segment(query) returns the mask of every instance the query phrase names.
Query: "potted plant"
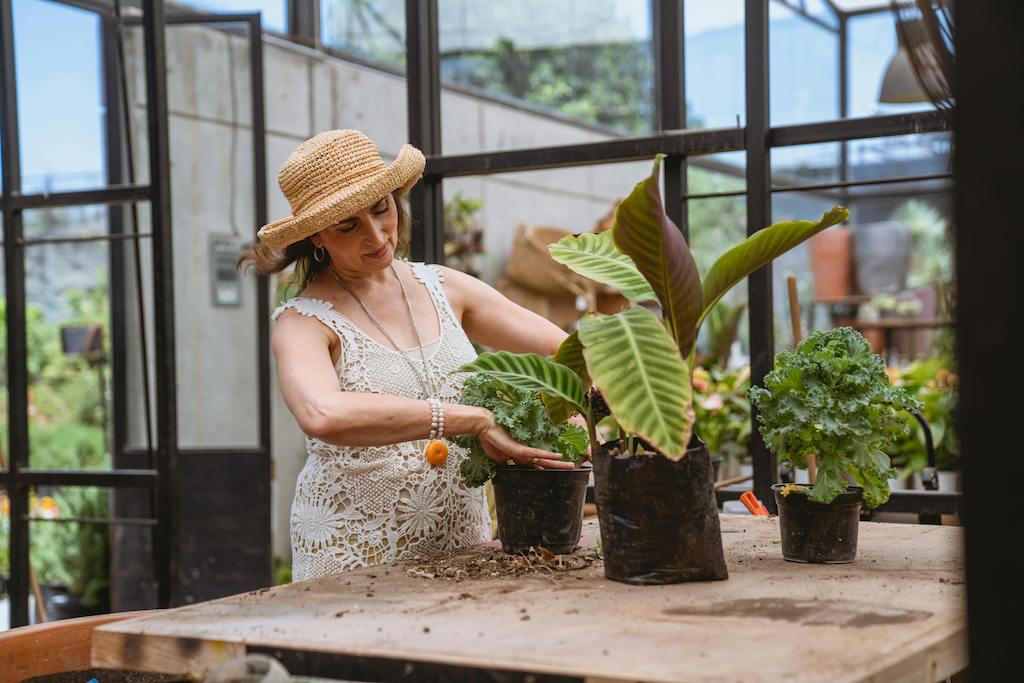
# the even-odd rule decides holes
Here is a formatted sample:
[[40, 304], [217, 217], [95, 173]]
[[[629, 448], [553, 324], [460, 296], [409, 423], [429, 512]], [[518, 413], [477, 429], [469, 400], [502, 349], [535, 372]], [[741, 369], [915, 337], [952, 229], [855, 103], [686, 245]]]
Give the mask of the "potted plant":
[[849, 295], [852, 288], [853, 272], [852, 245], [853, 239], [851, 230], [843, 225], [819, 233], [808, 241], [813, 276], [815, 296], [818, 300], [840, 300]]
[[[532, 548], [544, 548], [555, 554], [571, 553], [579, 543], [582, 526], [582, 511], [591, 470], [589, 464], [570, 470], [539, 469], [512, 463], [496, 464], [488, 457], [476, 436], [463, 434], [453, 440], [469, 450], [469, 456], [460, 466], [463, 481], [473, 488], [492, 479], [499, 535], [504, 553], [526, 553]], [[485, 358], [464, 368], [479, 372], [464, 382], [461, 403], [488, 408], [499, 423], [520, 443], [562, 454], [564, 459], [577, 463], [585, 459], [588, 444], [586, 432], [578, 425], [566, 423], [555, 426], [550, 420], [537, 392], [510, 385], [491, 375]]]
[[[767, 445], [780, 460], [796, 467], [806, 467], [809, 454], [817, 457], [817, 477], [812, 486], [790, 484], [773, 486], [779, 509], [783, 558], [795, 562], [842, 563], [855, 559], [860, 508], [863, 502], [871, 509], [887, 501], [890, 494], [888, 479], [895, 474], [886, 451], [910, 431], [904, 415], [922, 408], [903, 388], [891, 385], [884, 363], [860, 333], [846, 327], [816, 332], [798, 345], [794, 352], [783, 351], [776, 355], [774, 368], [765, 378], [763, 387], [751, 387], [749, 394], [758, 411], [759, 429]], [[850, 476], [856, 485], [848, 484]]]
[[[693, 257], [679, 229], [665, 216], [658, 182], [662, 155], [656, 156], [651, 176], [639, 183], [617, 210], [614, 228], [606, 232], [566, 237], [549, 248], [554, 258], [581, 275], [612, 286], [636, 304], [614, 315], [587, 315], [551, 359], [504, 353], [482, 355], [475, 365], [487, 364], [504, 382], [540, 393], [553, 423], [560, 424], [576, 411], [586, 416], [594, 454], [595, 485], [606, 578], [642, 585], [728, 578], [722, 546], [709, 457], [706, 446], [693, 434], [694, 412], [691, 380], [695, 341], [703, 321], [720, 298], [736, 283], [817, 232], [848, 219], [848, 210], [836, 207], [817, 221], [790, 221], [765, 228], [724, 254], [710, 267], [702, 282]], [[598, 446], [595, 424], [608, 411], [620, 437]], [[661, 317], [639, 303], [660, 306]]]
[[[701, 367], [694, 368], [692, 375], [692, 383], [694, 390], [694, 407], [701, 438], [707, 444], [714, 465], [717, 461], [725, 461], [725, 478], [750, 473], [741, 471], [744, 465], [750, 469], [749, 443], [751, 431], [750, 404], [747, 394], [750, 372], [749, 365], [738, 368], [712, 367], [708, 369]], [[716, 465], [715, 479], [719, 479]]]

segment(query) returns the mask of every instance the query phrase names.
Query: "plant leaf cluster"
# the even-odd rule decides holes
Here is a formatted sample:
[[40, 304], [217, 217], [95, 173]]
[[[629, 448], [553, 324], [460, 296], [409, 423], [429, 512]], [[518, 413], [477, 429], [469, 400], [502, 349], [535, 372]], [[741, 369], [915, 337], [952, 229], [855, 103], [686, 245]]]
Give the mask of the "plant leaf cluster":
[[[558, 425], [552, 423], [543, 404], [539, 399], [537, 391], [514, 386], [489, 375], [481, 373], [468, 378], [464, 384], [460, 403], [486, 408], [492, 412], [496, 421], [517, 441], [526, 445], [562, 454], [564, 460], [577, 463], [585, 457], [588, 445], [586, 431], [577, 425], [565, 423]], [[489, 458], [475, 435], [454, 436], [456, 443], [469, 450], [469, 457], [461, 464], [461, 473], [467, 486], [481, 486], [495, 474], [495, 463]]]
[[922, 408], [903, 388], [891, 386], [883, 360], [873, 352], [864, 337], [849, 327], [818, 331], [799, 344], [794, 352], [784, 351], [777, 354], [773, 371], [766, 375], [763, 387], [751, 387], [749, 394], [758, 410], [759, 429], [767, 445], [780, 459], [797, 467], [806, 467], [808, 454], [817, 457], [817, 480], [808, 495], [813, 502], [829, 503], [848, 486], [843, 474], [848, 472], [863, 489], [866, 504], [873, 508], [889, 498], [888, 479], [896, 474], [885, 451], [909, 433], [904, 413]]
[[[665, 213], [659, 183], [662, 154], [655, 156], [652, 172], [618, 205], [613, 229], [600, 235], [567, 236], [549, 248], [552, 258], [576, 272], [618, 289], [634, 304], [615, 315], [587, 315], [551, 358], [530, 354], [484, 354], [462, 370], [483, 372], [522, 389], [539, 391], [552, 421], [557, 425], [574, 413], [586, 414], [592, 441], [595, 437], [595, 419], [585, 397], [592, 384], [598, 388], [618, 426], [629, 435], [636, 435], [672, 461], [684, 457], [695, 421], [691, 374], [701, 323], [730, 288], [761, 267], [818, 232], [850, 218], [847, 209], [835, 206], [817, 221], [787, 221], [768, 226], [723, 254], [701, 279], [696, 262], [682, 234]], [[653, 301], [660, 307], [661, 317], [638, 303]]]

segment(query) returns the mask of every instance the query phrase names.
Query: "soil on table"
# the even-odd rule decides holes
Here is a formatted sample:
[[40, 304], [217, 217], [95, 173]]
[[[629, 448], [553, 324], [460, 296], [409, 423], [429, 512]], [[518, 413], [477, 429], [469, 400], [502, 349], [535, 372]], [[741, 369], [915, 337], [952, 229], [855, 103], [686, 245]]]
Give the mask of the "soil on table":
[[511, 555], [503, 552], [497, 547], [486, 545], [472, 548], [453, 557], [412, 560], [406, 565], [405, 571], [414, 576], [429, 579], [445, 579], [455, 581], [534, 575], [552, 577], [586, 569], [602, 561], [595, 549], [579, 549], [572, 554], [556, 555], [543, 548], [533, 549], [528, 553]]
[[75, 671], [52, 674], [25, 679], [22, 683], [86, 683], [95, 678], [100, 683], [191, 683], [191, 679], [175, 674], [164, 674], [104, 669], [88, 669]]

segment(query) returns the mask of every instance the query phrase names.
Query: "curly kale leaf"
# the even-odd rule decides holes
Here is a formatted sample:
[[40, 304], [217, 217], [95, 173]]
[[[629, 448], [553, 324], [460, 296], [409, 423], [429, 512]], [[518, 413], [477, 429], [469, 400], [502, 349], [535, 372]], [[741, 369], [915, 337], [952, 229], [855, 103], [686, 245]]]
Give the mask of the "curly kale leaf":
[[[571, 424], [553, 425], [550, 420], [538, 393], [516, 388], [482, 374], [469, 377], [464, 384], [460, 402], [464, 404], [487, 408], [494, 416], [496, 422], [504, 428], [517, 441], [526, 445], [562, 454], [563, 459], [576, 463], [583, 459], [587, 453], [588, 441], [586, 431], [579, 426]], [[477, 437], [472, 435], [463, 435], [454, 438], [455, 442], [469, 450], [469, 456], [459, 468], [467, 486], [480, 486], [495, 474], [495, 464], [487, 456]]]
[[462, 435], [454, 438], [455, 442], [469, 451], [469, 456], [460, 464], [460, 472], [466, 485], [470, 487], [477, 487], [482, 485], [492, 478], [496, 471], [495, 464], [485, 453], [477, 437], [469, 435]]
[[888, 479], [895, 474], [886, 451], [909, 432], [905, 412], [920, 410], [922, 406], [901, 388], [891, 386], [882, 360], [860, 334], [849, 328], [837, 328], [818, 332], [799, 344], [794, 352], [783, 351], [776, 356], [774, 370], [765, 377], [763, 388], [753, 386], [748, 393], [757, 408], [760, 431], [767, 444], [780, 459], [797, 467], [806, 467], [808, 454], [817, 456], [818, 476], [808, 496], [816, 502], [829, 503], [847, 487], [842, 473], [849, 473], [863, 489], [866, 504], [873, 508], [889, 499]]

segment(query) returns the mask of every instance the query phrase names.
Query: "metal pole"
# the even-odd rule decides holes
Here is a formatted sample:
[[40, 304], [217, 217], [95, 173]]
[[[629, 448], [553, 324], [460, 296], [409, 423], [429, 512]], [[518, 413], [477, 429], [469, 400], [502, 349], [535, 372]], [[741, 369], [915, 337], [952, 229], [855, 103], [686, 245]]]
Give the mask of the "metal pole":
[[1019, 631], [1007, 627], [1006, 615], [1018, 613], [1024, 602], [1024, 543], [1016, 520], [1019, 515], [1018, 488], [1024, 477], [1024, 460], [1017, 454], [1019, 446], [1016, 430], [995, 407], [1015, 405], [1024, 381], [1024, 365], [1020, 364], [1019, 322], [1022, 315], [1020, 254], [1024, 247], [1019, 219], [1010, 208], [1019, 201], [1024, 154], [1020, 123], [1024, 118], [1024, 93], [1011, 84], [1024, 82], [1024, 50], [1018, 36], [1024, 21], [1024, 3], [960, 2], [955, 4], [956, 43], [955, 86], [954, 209], [957, 310], [957, 358], [960, 372], [958, 422], [963, 468], [968, 647], [971, 680], [998, 681], [1019, 668]]
[[[849, 57], [848, 24], [845, 15], [839, 15], [838, 47], [839, 59], [838, 69], [839, 73], [839, 116], [843, 119], [848, 118], [849, 102]], [[840, 157], [839, 180], [845, 183], [848, 179], [848, 141], [840, 141]], [[848, 190], [844, 189], [840, 192], [842, 206], [849, 206]]]
[[[656, 97], [656, 127], [658, 131], [682, 129], [686, 127], [685, 114], [685, 76], [684, 17], [683, 0], [653, 0], [652, 8], [653, 30], [655, 45]], [[686, 157], [682, 155], [669, 155], [664, 162], [664, 189], [666, 214], [679, 227], [685, 238], [689, 241], [688, 206], [683, 199], [687, 186], [687, 168]]]
[[[249, 24], [249, 45], [250, 55], [252, 131], [254, 178], [254, 216], [256, 220], [254, 230], [258, 229], [267, 222], [267, 204], [266, 141], [264, 97], [264, 71], [262, 33], [260, 15], [254, 15]], [[272, 473], [271, 454], [271, 407], [270, 336], [269, 318], [271, 302], [270, 298], [269, 277], [258, 274], [256, 282], [256, 308], [257, 324], [260, 437], [260, 459], [266, 463], [265, 470]], [[268, 542], [271, 536], [272, 516], [270, 494], [271, 482], [267, 481], [267, 496], [261, 503], [258, 513], [264, 517], [263, 526]], [[272, 554], [267, 547], [265, 566], [258, 568], [265, 572], [266, 583], [272, 582]]]
[[20, 191], [21, 172], [12, 3], [3, 1], [0, 5], [0, 92], [3, 96], [0, 118], [0, 143], [2, 147], [3, 198], [7, 357], [9, 466], [14, 481], [7, 491], [10, 501], [10, 537], [9, 541], [11, 576], [8, 590], [10, 598], [10, 623], [12, 627], [27, 625], [29, 621], [28, 605], [29, 585], [29, 487], [15, 478], [18, 470], [28, 466], [29, 449], [28, 436], [28, 388], [24, 246], [19, 243], [23, 236], [22, 211], [10, 209], [9, 202], [11, 196]]
[[177, 513], [177, 396], [176, 381], [173, 258], [166, 78], [166, 50], [163, 0], [144, 0], [143, 24], [145, 51], [149, 162], [151, 189], [151, 205], [155, 339], [157, 438], [156, 458], [159, 475], [156, 505], [158, 524], [154, 540], [155, 567], [158, 583], [158, 602], [161, 607], [168, 607], [179, 602], [177, 584], [179, 551]]
[[[441, 154], [440, 89], [437, 0], [406, 0], [407, 80], [407, 96], [409, 141], [428, 157]], [[411, 237], [412, 259], [442, 264], [444, 257], [444, 227], [442, 178], [428, 175], [419, 182], [410, 194], [410, 205], [413, 222]]]
[[[747, 192], [747, 232], [749, 236], [771, 223], [771, 174], [769, 141], [769, 23], [767, 3], [762, 0], [745, 0], [745, 20]], [[761, 385], [765, 374], [771, 369], [774, 353], [774, 337], [772, 272], [770, 264], [748, 276], [751, 384]], [[758, 429], [755, 409], [751, 414], [752, 426], [751, 445], [755, 494], [773, 513], [776, 507], [770, 487], [777, 479], [777, 461], [763, 442]]]

